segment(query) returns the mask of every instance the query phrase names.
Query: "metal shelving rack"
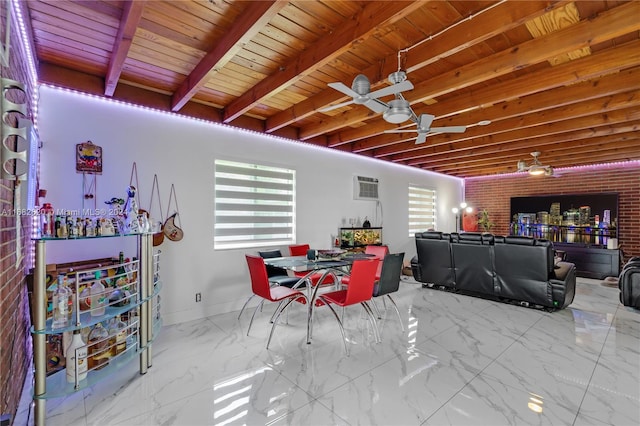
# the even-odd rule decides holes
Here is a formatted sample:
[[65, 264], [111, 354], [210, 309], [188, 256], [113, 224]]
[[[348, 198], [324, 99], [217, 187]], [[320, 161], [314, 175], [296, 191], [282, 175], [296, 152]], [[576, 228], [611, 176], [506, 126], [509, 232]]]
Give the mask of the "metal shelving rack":
[[[162, 322], [159, 311], [159, 293], [162, 286], [159, 276], [160, 251], [154, 254], [152, 234], [137, 234], [123, 237], [137, 237], [138, 270], [137, 293], [126, 307], [110, 307], [103, 316], [91, 319], [90, 315], [78, 313], [79, 304], [76, 300], [76, 316], [72, 325], [64, 329], [53, 330], [46, 320], [47, 303], [46, 290], [46, 272], [45, 249], [47, 241], [63, 239], [49, 238], [36, 239], [35, 244], [35, 256], [32, 335], [33, 339], [35, 372], [33, 394], [34, 406], [34, 425], [39, 426], [45, 425], [46, 415], [46, 400], [70, 394], [95, 384], [115, 370], [129, 363], [138, 355], [140, 374], [145, 374], [152, 365], [152, 343], [161, 328]], [[58, 371], [47, 378], [46, 373], [47, 362], [46, 355], [46, 336], [83, 328], [93, 324], [113, 318], [125, 312], [131, 312], [139, 308], [139, 316], [137, 326], [137, 345], [110, 359], [109, 364], [100, 370], [90, 371], [83, 382], [66, 383], [65, 370]], [[98, 240], [109, 237], [76, 238]], [[75, 239], [65, 239], [70, 242]], [[129, 337], [134, 333], [129, 331]]]

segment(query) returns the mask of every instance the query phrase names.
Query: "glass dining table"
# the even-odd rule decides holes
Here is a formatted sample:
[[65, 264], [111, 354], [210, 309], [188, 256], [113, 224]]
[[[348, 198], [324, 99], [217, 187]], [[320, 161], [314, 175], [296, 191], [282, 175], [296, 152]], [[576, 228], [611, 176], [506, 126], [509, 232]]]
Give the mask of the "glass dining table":
[[[351, 267], [354, 261], [360, 259], [370, 259], [375, 257], [375, 255], [360, 253], [349, 253], [338, 256], [327, 258], [318, 257], [315, 259], [310, 259], [306, 256], [294, 256], [271, 258], [265, 258], [264, 261], [266, 265], [284, 269], [296, 273], [307, 272], [292, 288], [300, 288], [304, 285], [307, 291], [308, 305], [307, 328], [307, 344], [311, 344], [311, 337], [313, 310], [316, 300], [316, 296], [318, 288], [326, 279], [329, 275], [333, 278], [334, 288], [339, 289], [341, 282], [341, 276], [349, 273]], [[321, 272], [322, 274], [318, 280], [312, 280], [318, 283], [315, 287], [312, 282], [311, 276]], [[332, 285], [322, 284], [323, 287], [329, 287]]]

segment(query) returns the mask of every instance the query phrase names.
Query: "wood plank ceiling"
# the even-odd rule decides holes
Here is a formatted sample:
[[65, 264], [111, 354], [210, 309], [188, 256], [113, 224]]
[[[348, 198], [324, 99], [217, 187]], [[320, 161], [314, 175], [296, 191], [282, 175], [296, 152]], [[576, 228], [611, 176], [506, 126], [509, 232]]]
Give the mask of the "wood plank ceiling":
[[[493, 1], [471, 0], [427, 1], [337, 1], [333, 0], [257, 1], [213, 0], [191, 1], [27, 0], [28, 19], [37, 57], [39, 78], [41, 82], [268, 133], [460, 177], [469, 177], [514, 172], [519, 159], [531, 163], [533, 151], [540, 151], [540, 162], [556, 168], [640, 159], [640, 2], [605, 0], [583, 1]], [[372, 91], [389, 85], [387, 75], [402, 68], [415, 88], [402, 93], [416, 114], [434, 114], [433, 126], [468, 126], [465, 133], [430, 134], [422, 144], [415, 144], [417, 133], [384, 133], [394, 128], [417, 129], [411, 121], [393, 125], [368, 108], [354, 103], [322, 113], [319, 109], [351, 99], [326, 84], [339, 81], [349, 86], [358, 73], [370, 79]], [[380, 99], [388, 104], [393, 94]], [[477, 124], [489, 119], [490, 125]]]

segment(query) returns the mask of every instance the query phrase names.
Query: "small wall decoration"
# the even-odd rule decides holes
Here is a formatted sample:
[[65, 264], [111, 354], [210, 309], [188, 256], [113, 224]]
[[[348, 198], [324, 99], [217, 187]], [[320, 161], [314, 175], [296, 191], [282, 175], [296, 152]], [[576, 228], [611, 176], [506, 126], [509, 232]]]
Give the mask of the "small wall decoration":
[[102, 147], [95, 145], [90, 141], [76, 145], [76, 172], [100, 174], [102, 173]]

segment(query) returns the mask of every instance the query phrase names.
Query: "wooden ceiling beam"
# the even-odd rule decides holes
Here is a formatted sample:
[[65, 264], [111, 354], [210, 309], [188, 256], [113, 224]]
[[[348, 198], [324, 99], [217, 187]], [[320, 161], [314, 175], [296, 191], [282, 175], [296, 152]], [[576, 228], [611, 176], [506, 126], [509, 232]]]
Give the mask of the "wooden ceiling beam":
[[[556, 160], [569, 152], [578, 158], [583, 156], [601, 152], [620, 146], [625, 146], [631, 141], [637, 141], [640, 137], [637, 132], [633, 132], [617, 133], [609, 135], [584, 139], [576, 139], [572, 137], [570, 132], [563, 136], [564, 139], [572, 139], [562, 143], [541, 144], [535, 148], [541, 152], [540, 159], [542, 164], [556, 166]], [[481, 156], [469, 155], [463, 156], [458, 159], [452, 159], [448, 161], [441, 159], [430, 160], [427, 164], [431, 167], [448, 167], [452, 165], [459, 169], [466, 168], [474, 168], [486, 166], [492, 166], [497, 163], [506, 164], [523, 160], [530, 164], [532, 160], [530, 147], [523, 146], [516, 149], [508, 149], [496, 151], [490, 155]]]
[[636, 108], [628, 108], [623, 110], [573, 119], [527, 129], [519, 129], [497, 135], [497, 137], [489, 136], [451, 144], [420, 148], [411, 152], [395, 155], [389, 159], [393, 161], [402, 161], [414, 166], [427, 161], [433, 157], [450, 156], [457, 152], [461, 153], [474, 148], [478, 149], [492, 147], [494, 148], [484, 155], [490, 155], [501, 148], [495, 148], [502, 144], [513, 144], [524, 141], [532, 144], [536, 142], [544, 143], [540, 138], [548, 137], [547, 141], [567, 142], [561, 139], [563, 134], [574, 132], [576, 138], [610, 134], [611, 128], [608, 126], [617, 126], [622, 129], [626, 124], [634, 129], [640, 117], [640, 110]]
[[[595, 99], [531, 114], [522, 115], [505, 120], [500, 120], [488, 126], [476, 126], [461, 134], [434, 135], [427, 138], [427, 143], [431, 148], [440, 145], [447, 147], [465, 142], [473, 144], [477, 140], [488, 137], [498, 140], [503, 138], [503, 134], [512, 134], [516, 130], [520, 132], [536, 132], [543, 127], [548, 128], [570, 120], [576, 128], [583, 128], [591, 126], [589, 120], [597, 114], [603, 114], [640, 106], [640, 90], [627, 92]], [[412, 158], [415, 151], [420, 151], [422, 145], [416, 145], [413, 140], [403, 145], [405, 150], [398, 154], [399, 145], [392, 145], [374, 150], [374, 156], [379, 157], [391, 155], [393, 160]]]
[[[417, 84], [407, 97], [412, 105], [476, 84], [546, 61], [551, 57], [604, 42], [629, 33], [640, 30], [640, 22], [637, 18], [640, 14], [640, 2], [629, 2], [601, 14], [592, 20], [586, 20], [539, 38], [533, 39], [516, 46], [470, 63]], [[334, 131], [373, 117], [364, 107], [355, 108], [336, 117], [302, 128], [299, 135], [302, 140], [316, 135]], [[509, 92], [502, 94], [503, 99], [513, 98]]]
[[[630, 149], [637, 145], [640, 139], [636, 138], [619, 144], [604, 151], [597, 151], [586, 153], [575, 153], [568, 152], [563, 155], [557, 157], [555, 162], [545, 161], [541, 161], [544, 165], [548, 165], [552, 166], [557, 174], [562, 173], [556, 169], [583, 165], [605, 163], [605, 162], [628, 161], [638, 160], [640, 158], [629, 155]], [[513, 173], [518, 172], [517, 167], [517, 160], [513, 160], [506, 165], [498, 161], [492, 164], [472, 168], [468, 167], [428, 167], [427, 170], [450, 175], [462, 175], [466, 176], [477, 175], [485, 175], [489, 169], [491, 174], [502, 173]]]
[[[560, 6], [564, 2], [546, 1], [520, 2], [515, 8], [513, 3], [502, 3], [472, 19], [464, 21], [447, 32], [447, 37], [430, 39], [411, 50], [406, 56], [405, 70], [409, 73], [416, 70], [478, 44], [505, 31], [510, 30], [528, 21]], [[316, 113], [318, 109], [332, 103], [345, 101], [347, 97], [335, 90], [328, 87], [322, 91], [268, 118], [265, 131], [270, 132]], [[373, 88], [384, 82], [390, 72], [397, 71], [397, 54], [394, 53], [370, 66], [361, 72], [370, 79]], [[461, 45], [458, 40], [466, 40]]]
[[[595, 54], [539, 72], [536, 79], [532, 80], [529, 76], [523, 76], [494, 85], [485, 87], [464, 95], [455, 97], [440, 103], [432, 105], [432, 110], [435, 115], [446, 118], [455, 113], [459, 113], [474, 105], [482, 105], [482, 100], [486, 100], [488, 106], [495, 104], [499, 107], [499, 101], [504, 98], [504, 93], [511, 93], [513, 97], [523, 99], [536, 91], [555, 89], [575, 83], [593, 79], [615, 73], [640, 64], [640, 41], [635, 41], [606, 51]], [[386, 134], [349, 145], [341, 146], [342, 150], [350, 151], [354, 148], [359, 150], [366, 149], [373, 149], [377, 145], [382, 147], [406, 141], [411, 142], [405, 146], [397, 146], [397, 153], [410, 148], [414, 139], [402, 137], [397, 134]], [[634, 77], [635, 71], [630, 74], [624, 71], [618, 75], [625, 79], [630, 76]], [[386, 154], [392, 154], [391, 150]]]
[[242, 12], [235, 21], [231, 28], [200, 61], [173, 94], [171, 102], [171, 111], [178, 111], [206, 84], [212, 72], [216, 72], [225, 66], [243, 47], [247, 43], [265, 27], [271, 19], [281, 11], [287, 5], [288, 1], [279, 0], [247, 2]]
[[104, 94], [109, 97], [113, 95], [122, 71], [124, 63], [128, 55], [130, 47], [138, 25], [141, 19], [146, 0], [125, 0], [124, 6], [117, 34], [114, 43], [105, 79], [105, 85]]
[[[472, 125], [483, 120], [497, 121], [521, 115], [545, 110], [627, 91], [636, 88], [640, 88], [640, 67], [612, 74], [608, 74], [599, 78], [561, 87], [554, 90], [545, 90], [494, 105], [486, 108], [476, 109], [440, 119], [437, 115], [432, 126]], [[375, 139], [361, 140], [381, 134], [386, 130], [393, 129], [392, 125], [380, 119], [359, 128], [346, 130], [337, 134], [329, 136], [329, 145], [333, 147], [346, 143], [360, 141], [351, 145], [353, 151], [359, 151], [376, 148]], [[436, 114], [446, 108], [441, 108], [438, 104], [434, 104], [430, 113]], [[408, 126], [402, 126], [403, 129], [412, 128]]]
[[322, 38], [314, 45], [309, 47], [298, 56], [282, 66], [280, 70], [260, 82], [230, 103], [224, 110], [224, 122], [229, 123], [249, 110], [263, 99], [278, 92], [288, 85], [319, 69], [327, 63], [350, 49], [353, 43], [361, 39], [371, 36], [377, 29], [398, 21], [419, 8], [424, 6], [425, 2], [393, 1], [395, 2], [365, 2], [364, 6], [358, 14], [349, 20], [334, 33]]

